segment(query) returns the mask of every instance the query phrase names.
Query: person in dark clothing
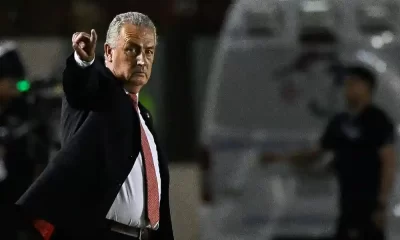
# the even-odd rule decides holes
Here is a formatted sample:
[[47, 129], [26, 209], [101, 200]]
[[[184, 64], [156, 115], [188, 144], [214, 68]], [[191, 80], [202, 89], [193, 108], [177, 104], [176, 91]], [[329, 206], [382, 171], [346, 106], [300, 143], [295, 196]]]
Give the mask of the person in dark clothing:
[[281, 160], [298, 161], [316, 159], [329, 150], [334, 153], [334, 163], [340, 191], [340, 214], [337, 227], [336, 239], [341, 240], [384, 240], [385, 216], [388, 202], [395, 176], [395, 152], [394, 148], [395, 132], [393, 123], [383, 111], [372, 103], [372, 98], [375, 85], [375, 75], [364, 67], [347, 67], [345, 77], [345, 95], [348, 107], [347, 111], [335, 115], [329, 122], [317, 146], [313, 149], [301, 151], [285, 156], [266, 154], [262, 157], [264, 161]]
[[22, 83], [26, 84], [24, 67], [20, 59], [16, 46], [13, 42], [4, 42], [0, 44], [0, 150], [0, 209], [1, 213], [0, 222], [0, 232], [1, 236], [8, 240], [12, 240], [17, 239], [17, 232], [13, 225], [14, 214], [13, 209], [14, 204], [30, 185], [41, 170], [46, 165], [48, 156], [47, 141], [47, 130], [44, 119], [40, 118], [40, 112], [36, 111], [35, 104], [31, 101], [26, 87], [18, 89]]
[[97, 35], [94, 29], [89, 33], [79, 32], [72, 35], [72, 46], [73, 52], [67, 59], [63, 77], [63, 87], [64, 93], [61, 120], [61, 148], [44, 171], [15, 204], [31, 219], [31, 223], [44, 239], [58, 240], [85, 239], [120, 240], [124, 239], [139, 240], [174, 240], [169, 201], [169, 178], [168, 161], [164, 156], [154, 128], [151, 114], [140, 102], [140, 91], [149, 81], [156, 51], [157, 35], [156, 28], [150, 17], [138, 12], [119, 13], [111, 22], [106, 37], [103, 56], [95, 55]]

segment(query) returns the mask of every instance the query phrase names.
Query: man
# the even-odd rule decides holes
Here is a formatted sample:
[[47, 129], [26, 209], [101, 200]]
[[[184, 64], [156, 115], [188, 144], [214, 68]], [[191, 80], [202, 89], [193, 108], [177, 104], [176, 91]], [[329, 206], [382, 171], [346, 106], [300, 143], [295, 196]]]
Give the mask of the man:
[[29, 101], [28, 92], [19, 92], [18, 85], [25, 80], [25, 69], [21, 60], [19, 54], [16, 44], [10, 41], [0, 42], [0, 216], [0, 234], [4, 237], [9, 240], [17, 239], [17, 233], [12, 225], [10, 208], [27, 189], [32, 183], [37, 174], [43, 169], [47, 162], [48, 155], [47, 134], [45, 122], [35, 106]]
[[302, 151], [286, 156], [272, 156], [268, 154], [263, 155], [265, 161], [284, 159], [291, 161], [299, 161], [319, 158], [326, 151], [333, 151], [335, 158], [334, 164], [340, 186], [340, 214], [336, 239], [341, 240], [351, 239], [374, 240], [384, 239], [385, 215], [395, 175], [394, 127], [392, 123], [383, 111], [372, 104], [372, 97], [375, 84], [375, 77], [369, 70], [361, 67], [351, 67], [346, 70], [345, 87], [345, 96], [347, 100], [348, 110], [333, 117], [326, 128], [319, 145], [313, 149]]
[[80, 239], [135, 240], [139, 239], [174, 240], [171, 222], [169, 204], [169, 176], [167, 162], [161, 155], [160, 148], [152, 124], [151, 115], [138, 101], [139, 92], [149, 79], [156, 50], [156, 28], [148, 16], [135, 12], [128, 12], [116, 16], [109, 26], [104, 47], [104, 58], [94, 57], [97, 38], [96, 32], [92, 30], [90, 34], [81, 32], [72, 35], [72, 46], [75, 52], [67, 60], [66, 68], [63, 75], [63, 84], [65, 95], [62, 107], [62, 148], [39, 178], [21, 198], [17, 204], [33, 223], [44, 239]]

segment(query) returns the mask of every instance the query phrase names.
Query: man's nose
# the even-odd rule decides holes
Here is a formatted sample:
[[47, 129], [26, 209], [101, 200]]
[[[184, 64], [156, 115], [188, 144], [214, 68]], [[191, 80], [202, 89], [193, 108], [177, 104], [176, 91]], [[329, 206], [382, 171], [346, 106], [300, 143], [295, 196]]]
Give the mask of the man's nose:
[[143, 53], [139, 53], [141, 54], [137, 55], [136, 59], [137, 63], [137, 65], [144, 65]]

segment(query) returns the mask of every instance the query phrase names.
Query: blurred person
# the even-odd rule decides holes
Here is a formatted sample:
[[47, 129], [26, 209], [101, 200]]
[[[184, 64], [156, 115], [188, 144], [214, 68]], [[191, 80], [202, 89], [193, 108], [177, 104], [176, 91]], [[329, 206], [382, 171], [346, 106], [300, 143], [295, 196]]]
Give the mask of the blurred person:
[[[105, 17], [104, 10], [101, 5], [101, 2], [97, 1], [89, 0], [72, 0], [71, 3], [71, 15], [70, 13], [71, 22], [75, 29], [81, 29], [85, 31], [90, 31], [91, 26], [100, 26], [102, 27], [101, 31], [106, 31], [106, 26], [104, 26], [106, 22], [101, 20]], [[91, 13], [96, 12], [96, 15]]]
[[25, 93], [21, 91], [26, 89], [18, 89], [18, 84], [25, 81], [25, 69], [22, 63], [15, 43], [10, 41], [0, 42], [0, 206], [1, 210], [0, 225], [1, 230], [0, 234], [10, 240], [17, 239], [17, 233], [12, 224], [13, 213], [10, 208], [27, 189], [46, 164], [48, 152], [46, 141], [47, 131], [43, 120], [33, 104]]
[[174, 240], [169, 207], [169, 175], [167, 161], [163, 156], [154, 130], [150, 113], [138, 100], [142, 87], [149, 81], [156, 50], [157, 37], [155, 25], [148, 16], [137, 12], [128, 12], [116, 16], [109, 26], [104, 47], [104, 57], [95, 56], [97, 37], [95, 30], [90, 33], [78, 32], [72, 35], [72, 45], [74, 52], [67, 60], [63, 76], [63, 86], [65, 95], [62, 106], [62, 144], [61, 149], [41, 175], [16, 204], [31, 222], [44, 239], [68, 240], [73, 239], [138, 240]]
[[286, 155], [282, 155], [267, 153], [263, 156], [263, 162], [282, 160], [297, 162], [310, 160], [319, 158], [324, 153], [330, 151], [334, 153], [334, 165], [339, 183], [340, 195], [340, 215], [337, 228], [336, 239], [341, 240], [379, 240], [384, 239], [385, 218], [389, 199], [395, 176], [395, 153], [394, 146], [395, 132], [393, 123], [383, 111], [372, 103], [372, 98], [376, 80], [374, 74], [365, 68], [355, 66], [346, 69], [344, 82], [345, 92], [345, 97], [347, 101], [347, 111], [335, 115], [329, 122], [320, 140], [319, 145], [312, 149], [301, 151]]

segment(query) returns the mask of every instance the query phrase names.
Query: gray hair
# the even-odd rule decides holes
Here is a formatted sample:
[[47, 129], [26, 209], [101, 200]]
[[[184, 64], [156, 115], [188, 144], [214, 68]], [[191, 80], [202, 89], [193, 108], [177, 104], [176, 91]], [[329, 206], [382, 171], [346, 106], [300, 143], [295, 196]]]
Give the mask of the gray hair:
[[157, 41], [157, 35], [156, 28], [154, 24], [150, 18], [146, 15], [138, 12], [126, 12], [128, 13], [123, 13], [116, 16], [114, 18], [111, 22], [108, 29], [106, 37], [106, 44], [110, 45], [112, 48], [116, 47], [116, 42], [119, 36], [120, 32], [122, 26], [127, 23], [132, 24], [136, 26], [140, 26], [148, 28], [153, 29], [155, 35], [156, 43]]

